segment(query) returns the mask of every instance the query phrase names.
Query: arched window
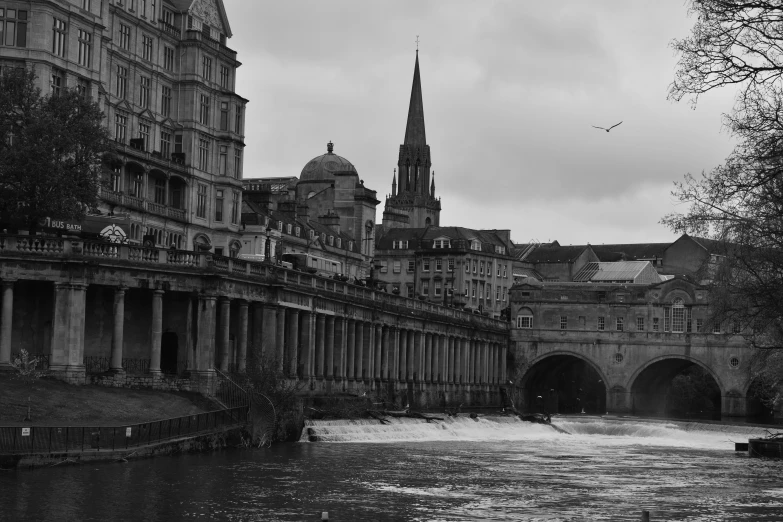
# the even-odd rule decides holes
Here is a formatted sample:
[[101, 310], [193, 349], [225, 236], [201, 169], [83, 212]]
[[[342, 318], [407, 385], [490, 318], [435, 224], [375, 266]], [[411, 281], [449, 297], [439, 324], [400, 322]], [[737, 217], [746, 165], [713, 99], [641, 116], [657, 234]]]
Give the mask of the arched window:
[[533, 316], [532, 311], [528, 308], [523, 308], [519, 310], [516, 320], [516, 328], [525, 329], [533, 329]]

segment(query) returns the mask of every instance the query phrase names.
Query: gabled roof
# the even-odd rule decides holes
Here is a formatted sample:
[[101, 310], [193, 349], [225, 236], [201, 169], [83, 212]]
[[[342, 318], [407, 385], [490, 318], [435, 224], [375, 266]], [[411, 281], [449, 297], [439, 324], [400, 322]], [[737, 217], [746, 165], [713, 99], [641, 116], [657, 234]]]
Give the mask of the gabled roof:
[[[219, 12], [225, 33], [226, 37], [229, 38], [233, 36], [223, 2], [222, 0], [209, 0], [215, 4]], [[177, 11], [189, 13], [196, 0], [165, 0], [174, 6]]]
[[536, 263], [554, 263], [573, 262], [590, 246], [581, 245], [575, 246], [562, 246], [542, 245], [537, 248], [525, 258], [525, 262]]
[[600, 261], [605, 262], [646, 260], [662, 258], [665, 250], [672, 243], [639, 243], [637, 244], [614, 244], [590, 245]]
[[657, 283], [662, 280], [649, 261], [621, 261], [617, 262], [591, 262], [586, 264], [573, 278], [573, 282], [589, 282], [638, 283]]

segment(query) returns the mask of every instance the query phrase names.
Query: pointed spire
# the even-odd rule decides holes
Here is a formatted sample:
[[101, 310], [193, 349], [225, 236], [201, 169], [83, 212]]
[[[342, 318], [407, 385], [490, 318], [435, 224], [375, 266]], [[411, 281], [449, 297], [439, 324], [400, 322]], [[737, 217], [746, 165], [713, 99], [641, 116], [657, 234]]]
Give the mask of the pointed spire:
[[433, 170], [432, 175], [432, 177], [430, 191], [430, 196], [434, 198], [435, 196], [435, 183], [434, 181], [435, 173]]
[[404, 143], [405, 145], [426, 146], [426, 141], [421, 84], [418, 57], [418, 50], [417, 50], [412, 88], [406, 129]]
[[392, 196], [396, 196], [397, 194], [397, 190], [396, 173], [396, 169], [395, 167], [393, 177], [392, 192]]

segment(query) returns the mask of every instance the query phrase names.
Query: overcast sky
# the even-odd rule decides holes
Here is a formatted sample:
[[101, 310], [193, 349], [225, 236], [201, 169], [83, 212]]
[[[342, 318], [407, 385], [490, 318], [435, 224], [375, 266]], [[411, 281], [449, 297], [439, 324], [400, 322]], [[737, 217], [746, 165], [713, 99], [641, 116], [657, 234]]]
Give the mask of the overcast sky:
[[[353, 162], [366, 186], [378, 192], [376, 221], [380, 222], [405, 129], [418, 36], [427, 139], [431, 149], [437, 196], [442, 198], [441, 226], [511, 229], [514, 242], [559, 240], [561, 244], [648, 242], [668, 242], [677, 237], [658, 222], [663, 215], [677, 209], [669, 192], [685, 173], [697, 174], [721, 164], [734, 144], [721, 125], [721, 114], [730, 110], [735, 92], [726, 90], [703, 96], [695, 110], [686, 102], [672, 103], [665, 98], [677, 64], [669, 41], [687, 35], [693, 23], [684, 0], [628, 1], [445, 1], [287, 0], [283, 2], [224, 0], [234, 37], [228, 41], [243, 64], [238, 71], [237, 92], [248, 99], [244, 177], [299, 176], [307, 161], [326, 152], [326, 143], [333, 140], [336, 153]], [[612, 125], [624, 121], [609, 133], [590, 127]]]

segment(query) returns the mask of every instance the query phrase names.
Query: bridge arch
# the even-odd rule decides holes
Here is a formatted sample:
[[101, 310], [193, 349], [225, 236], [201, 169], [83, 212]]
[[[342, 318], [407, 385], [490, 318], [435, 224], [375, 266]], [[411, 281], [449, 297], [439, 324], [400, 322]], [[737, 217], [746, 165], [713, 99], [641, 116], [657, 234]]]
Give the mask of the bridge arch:
[[583, 354], [564, 350], [559, 350], [546, 353], [532, 360], [522, 378], [520, 383], [523, 390], [523, 408], [529, 412], [544, 411], [551, 413], [602, 413], [606, 412], [607, 390], [607, 379], [599, 365]]
[[720, 419], [724, 401], [728, 400], [729, 392], [719, 375], [708, 364], [696, 358], [680, 354], [668, 354], [648, 360], [633, 372], [627, 382], [626, 389], [630, 391], [630, 408], [632, 413], [648, 416]]

